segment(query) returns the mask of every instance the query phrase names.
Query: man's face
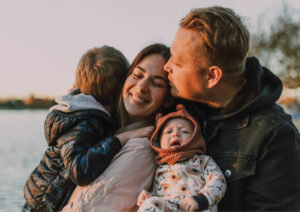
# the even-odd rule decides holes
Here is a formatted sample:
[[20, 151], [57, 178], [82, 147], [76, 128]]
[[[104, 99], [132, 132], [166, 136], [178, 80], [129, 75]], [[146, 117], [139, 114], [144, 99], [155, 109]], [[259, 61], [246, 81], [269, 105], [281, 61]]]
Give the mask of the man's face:
[[207, 79], [205, 78], [204, 69], [207, 68], [205, 64], [201, 63], [201, 61], [205, 61], [196, 54], [195, 50], [195, 46], [200, 35], [199, 32], [192, 30], [183, 28], [179, 28], [176, 34], [173, 42], [171, 46], [171, 57], [163, 69], [169, 73], [168, 77], [169, 77], [171, 88], [171, 93], [174, 97], [178, 97], [186, 99], [191, 100], [202, 102], [206, 95], [207, 83]]
[[173, 118], [167, 122], [162, 132], [160, 139], [161, 148], [164, 149], [168, 149], [172, 147], [179, 146], [180, 146], [186, 143], [192, 136], [194, 131], [194, 127], [192, 123], [189, 120], [181, 118]]

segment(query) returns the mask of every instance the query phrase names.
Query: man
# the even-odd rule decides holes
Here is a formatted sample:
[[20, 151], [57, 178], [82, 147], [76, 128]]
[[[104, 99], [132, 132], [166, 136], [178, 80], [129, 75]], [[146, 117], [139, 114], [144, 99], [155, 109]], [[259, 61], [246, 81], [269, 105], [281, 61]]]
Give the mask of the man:
[[226, 178], [228, 188], [224, 197], [219, 206], [219, 210], [253, 210], [257, 211], [270, 210], [300, 210], [300, 135], [290, 118], [276, 102], [282, 93], [282, 81], [266, 68], [262, 67], [256, 58], [246, 58], [249, 47], [249, 33], [239, 17], [230, 9], [220, 7], [194, 9], [182, 20], [171, 47], [171, 57], [164, 69], [169, 73], [172, 96], [180, 97], [190, 113], [202, 123], [202, 129], [206, 139], [208, 150], [208, 154], [212, 156], [221, 168]]

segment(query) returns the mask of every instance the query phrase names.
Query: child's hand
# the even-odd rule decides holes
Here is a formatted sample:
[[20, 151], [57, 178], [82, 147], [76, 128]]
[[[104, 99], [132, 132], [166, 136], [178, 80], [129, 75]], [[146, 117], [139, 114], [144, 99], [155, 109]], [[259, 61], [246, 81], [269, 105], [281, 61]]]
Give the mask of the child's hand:
[[191, 197], [188, 197], [184, 198], [181, 202], [180, 208], [181, 210], [189, 212], [196, 211], [199, 209], [198, 204], [194, 199], [194, 198], [190, 196]]
[[146, 199], [151, 197], [150, 193], [145, 190], [142, 190], [139, 195], [138, 197], [137, 204], [139, 206], [139, 208], [142, 204]]
[[148, 127], [139, 128], [134, 130], [128, 131], [122, 133], [117, 135], [116, 137], [120, 140], [122, 146], [123, 145], [128, 141], [126, 140], [128, 140], [132, 138], [149, 137], [153, 134], [154, 128], [154, 126], [146, 126]]

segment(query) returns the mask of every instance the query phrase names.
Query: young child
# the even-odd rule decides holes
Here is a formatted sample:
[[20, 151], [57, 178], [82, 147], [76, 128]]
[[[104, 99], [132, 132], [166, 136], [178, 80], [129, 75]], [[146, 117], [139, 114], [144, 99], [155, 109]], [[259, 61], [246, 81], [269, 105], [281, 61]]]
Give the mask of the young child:
[[126, 78], [129, 67], [129, 63], [123, 54], [119, 51], [112, 47], [106, 46], [101, 46], [103, 47], [90, 49], [80, 59], [76, 74], [76, 84], [77, 89], [74, 89], [67, 95], [56, 98], [57, 105], [50, 108], [50, 112], [47, 116], [44, 127], [45, 131], [45, 135], [48, 145], [41, 161], [37, 167], [31, 174], [24, 187], [24, 196], [26, 201], [22, 211], [58, 211], [66, 204], [76, 185], [84, 186], [88, 184], [103, 172], [115, 155], [121, 148], [121, 141], [116, 137], [112, 136], [117, 127], [110, 116], [115, 113], [122, 86]]
[[177, 111], [162, 117], [160, 113], [157, 117], [157, 121], [156, 128], [150, 140], [151, 147], [157, 152], [156, 161], [159, 166], [156, 171], [154, 184], [151, 193], [144, 190], [138, 195], [137, 205], [140, 206], [139, 211], [149, 211], [153, 212], [168, 211], [197, 211], [201, 210], [216, 211], [218, 203], [225, 194], [226, 186], [225, 179], [220, 169], [210, 156], [204, 155], [206, 151], [206, 145], [199, 125], [195, 119], [189, 114], [182, 105], [177, 105]]

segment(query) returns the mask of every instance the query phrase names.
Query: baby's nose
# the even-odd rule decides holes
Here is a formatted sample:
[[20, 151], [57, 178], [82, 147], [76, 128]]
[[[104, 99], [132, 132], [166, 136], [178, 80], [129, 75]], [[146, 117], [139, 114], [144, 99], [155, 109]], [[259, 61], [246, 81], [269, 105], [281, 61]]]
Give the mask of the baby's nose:
[[175, 130], [172, 135], [174, 137], [178, 137], [180, 135], [178, 131]]

